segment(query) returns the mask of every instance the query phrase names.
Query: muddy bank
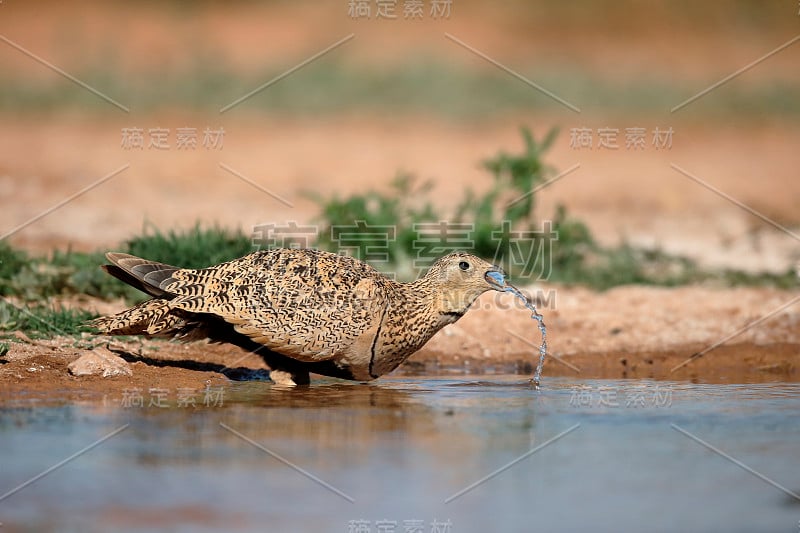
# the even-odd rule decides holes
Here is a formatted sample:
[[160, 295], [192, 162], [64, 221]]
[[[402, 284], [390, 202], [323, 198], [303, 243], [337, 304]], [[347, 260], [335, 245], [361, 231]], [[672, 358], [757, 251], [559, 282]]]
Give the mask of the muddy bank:
[[[115, 343], [109, 347], [130, 364], [132, 376], [73, 376], [66, 367], [86, 351], [72, 346], [70, 339], [55, 339], [33, 345], [16, 344], [0, 366], [0, 403], [38, 400], [48, 403], [81, 400], [110, 402], [122, 405], [140, 396], [140, 401], [166, 406], [207, 403], [223, 388], [238, 381], [262, 380], [269, 387], [267, 368], [258, 357], [231, 347], [198, 343], [183, 345], [167, 342]], [[719, 347], [692, 361], [689, 356], [702, 350], [702, 344], [677, 346], [667, 350], [628, 352], [588, 352], [548, 358], [542, 380], [545, 387], [547, 377], [564, 376], [578, 379], [601, 378], [646, 378], [664, 380], [729, 383], [777, 381], [797, 381], [800, 376], [797, 365], [800, 344], [782, 343], [762, 345], [739, 343]], [[509, 354], [490, 359], [464, 354], [442, 353], [432, 349], [423, 349], [398, 370], [397, 374], [426, 376], [454, 374], [480, 375], [488, 373], [519, 374], [521, 380], [528, 379], [533, 371], [534, 355], [530, 353]]]
[[[537, 295], [547, 324], [550, 353], [542, 376], [571, 376], [577, 379], [602, 378], [642, 378], [715, 382], [797, 381], [800, 356], [800, 305], [790, 305], [796, 293], [756, 287], [728, 290], [703, 287], [668, 289], [645, 287], [622, 287], [601, 294], [580, 288], [548, 286], [527, 288], [527, 293]], [[199, 342], [184, 344], [159, 340], [119, 339], [86, 335], [83, 339], [57, 338], [43, 340], [19, 339], [0, 360], [0, 401], [5, 403], [33, 398], [55, 401], [85, 398], [121, 402], [125, 391], [140, 390], [147, 402], [153, 394], [172, 404], [193, 394], [198, 402], [206, 392], [240, 380], [267, 380], [267, 367], [259, 357], [228, 345], [215, 345]], [[532, 373], [539, 341], [537, 326], [509, 295], [486, 294], [462, 320], [440, 332], [396, 372], [416, 375], [514, 373], [524, 379]], [[68, 365], [91, 350], [105, 348], [125, 361], [132, 374], [112, 377], [71, 375]], [[121, 307], [122, 303], [83, 301], [81, 305], [106, 313]]]

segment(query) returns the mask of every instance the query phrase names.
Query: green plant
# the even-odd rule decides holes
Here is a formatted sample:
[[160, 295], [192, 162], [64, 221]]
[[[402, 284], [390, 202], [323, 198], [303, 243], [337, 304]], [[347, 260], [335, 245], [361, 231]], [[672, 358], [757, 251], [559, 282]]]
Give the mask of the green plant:
[[0, 301], [0, 331], [8, 332], [19, 330], [34, 338], [50, 337], [56, 335], [64, 335], [73, 336], [92, 330], [86, 325], [87, 321], [98, 315], [83, 309], [67, 308], [60, 305], [48, 305], [40, 304], [16, 306], [7, 301]]
[[465, 198], [455, 210], [456, 222], [467, 222], [473, 225], [474, 252], [478, 255], [493, 259], [504, 266], [512, 278], [526, 272], [541, 272], [550, 268], [544, 264], [551, 261], [552, 248], [558, 235], [540, 225], [535, 215], [536, 187], [544, 182], [555, 170], [544, 162], [543, 158], [559, 133], [557, 128], [550, 129], [541, 142], [537, 141], [529, 129], [522, 127], [521, 134], [524, 144], [523, 150], [517, 154], [500, 151], [497, 155], [482, 162], [483, 168], [490, 172], [493, 180], [491, 189], [479, 198], [469, 188], [465, 193]]
[[181, 231], [171, 230], [165, 233], [150, 224], [146, 225], [142, 234], [126, 241], [122, 251], [145, 258], [185, 268], [202, 268], [237, 258], [253, 251], [252, 239], [239, 231], [231, 231], [215, 226], [206, 229], [198, 223], [188, 230]]
[[[323, 228], [317, 246], [338, 252], [346, 243], [332, 237], [335, 228], [346, 228], [359, 237], [355, 255], [370, 261], [368, 250], [385, 249], [391, 264], [380, 262], [374, 266], [397, 272], [407, 278], [420, 273], [403, 270], [401, 263], [417, 257], [419, 236], [414, 224], [447, 220], [465, 224], [470, 228], [471, 251], [503, 266], [511, 277], [523, 282], [530, 282], [534, 274], [553, 282], [583, 284], [601, 290], [624, 284], [653, 284], [667, 286], [721, 279], [728, 284], [768, 284], [783, 287], [798, 285], [792, 271], [782, 275], [755, 275], [737, 271], [715, 272], [704, 271], [689, 259], [668, 254], [660, 250], [638, 248], [626, 243], [613, 247], [600, 247], [585, 223], [569, 214], [563, 205], [558, 206], [549, 221], [536, 214], [536, 189], [555, 172], [543, 159], [559, 133], [553, 128], [539, 142], [527, 128], [522, 128], [523, 149], [514, 153], [502, 150], [495, 156], [482, 162], [482, 167], [490, 173], [492, 184], [486, 193], [478, 195], [471, 189], [466, 190], [452, 217], [438, 210], [427, 196], [433, 185], [429, 181], [416, 188], [410, 175], [399, 175], [387, 193], [370, 191], [345, 198], [312, 197], [320, 205]], [[375, 227], [396, 228], [396, 239], [389, 239]]]
[[[553, 235], [543, 235], [536, 225], [534, 187], [543, 182], [554, 170], [543, 162], [543, 157], [556, 138], [558, 131], [553, 127], [540, 143], [527, 128], [522, 128], [523, 150], [518, 155], [502, 151], [481, 164], [492, 175], [492, 188], [480, 197], [470, 189], [466, 190], [452, 217], [437, 210], [428, 195], [432, 188], [432, 182], [417, 184], [410, 174], [399, 174], [392, 183], [388, 193], [382, 193], [372, 190], [345, 198], [308, 195], [320, 205], [322, 226], [316, 246], [335, 251], [350, 248], [353, 254], [365, 260], [376, 259], [375, 250], [379, 250], [388, 261], [379, 258], [375, 263], [378, 268], [395, 271], [406, 278], [419, 273], [403, 269], [400, 263], [417, 257], [422, 248], [419, 225], [449, 220], [456, 224], [468, 224], [471, 245], [458, 247], [501, 262], [512, 252], [528, 257], [535, 254], [538, 262], [550, 261], [549, 247], [544, 255], [531, 253], [543, 249], [543, 239], [552, 239]], [[348, 233], [359, 237], [349, 244], [341, 235]], [[509, 249], [512, 237], [519, 233], [526, 237], [513, 242], [514, 250]], [[447, 249], [446, 243], [430, 245], [432, 250]], [[539, 269], [544, 268], [538, 263], [519, 267]]]
[[[368, 259], [386, 256], [389, 262], [394, 265], [411, 255], [417, 234], [414, 228], [415, 224], [440, 220], [430, 200], [424, 198], [432, 188], [432, 182], [424, 182], [418, 185], [410, 174], [399, 173], [390, 184], [390, 192], [386, 194], [370, 191], [343, 199], [336, 197], [328, 199], [310, 193], [306, 194], [321, 207], [320, 221], [322, 225], [315, 245], [320, 248], [336, 252], [349, 248], [357, 257]], [[378, 259], [376, 266], [383, 266], [387, 263]], [[359, 235], [354, 240], [353, 235]]]
[[0, 241], [0, 295], [9, 294], [13, 293], [14, 291], [11, 281], [25, 266], [28, 262], [27, 254], [22, 251], [13, 248], [6, 240]]
[[116, 282], [98, 267], [105, 262], [102, 253], [88, 253], [56, 250], [48, 257], [29, 258], [22, 265], [4, 284], [7, 294], [13, 294], [30, 301], [58, 295], [79, 293], [102, 298], [127, 297], [133, 296], [134, 292]]
[[[0, 295], [14, 295], [26, 301], [40, 301], [45, 298], [70, 294], [82, 294], [107, 299], [123, 297], [130, 301], [139, 301], [146, 298], [144, 294], [107, 274], [99, 267], [107, 262], [103, 252], [82, 252], [54, 250], [49, 256], [33, 257], [13, 248], [5, 242], [0, 242]], [[144, 233], [132, 238], [119, 247], [119, 251], [187, 268], [200, 268], [237, 258], [252, 251], [251, 239], [240, 232], [227, 230], [216, 227], [204, 228], [198, 224], [186, 231], [171, 231], [164, 233], [151, 226], [146, 226]]]
[[[547, 176], [555, 170], [543, 162], [543, 157], [550, 148], [558, 134], [558, 128], [551, 128], [541, 142], [537, 142], [529, 129], [524, 127], [520, 130], [524, 143], [524, 150], [519, 154], [511, 154], [502, 150], [495, 156], [482, 162], [482, 166], [491, 173], [494, 181], [492, 190], [479, 201], [472, 203], [465, 200], [457, 210], [458, 215], [472, 214], [474, 219], [479, 223], [496, 224], [497, 218], [493, 213], [502, 212], [500, 219], [515, 224], [519, 222], [530, 222], [534, 219], [535, 197], [534, 188], [546, 180]], [[504, 193], [511, 193], [511, 198], [503, 198]]]

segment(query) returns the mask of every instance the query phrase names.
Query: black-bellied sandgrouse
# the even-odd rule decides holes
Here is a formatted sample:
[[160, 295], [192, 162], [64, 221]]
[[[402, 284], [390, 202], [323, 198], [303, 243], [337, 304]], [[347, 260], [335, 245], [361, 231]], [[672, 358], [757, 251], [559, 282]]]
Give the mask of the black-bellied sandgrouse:
[[507, 286], [501, 269], [473, 255], [454, 252], [437, 260], [425, 276], [411, 283], [395, 282], [365, 263], [353, 258], [313, 249], [275, 249], [252, 253], [238, 259], [203, 269], [183, 269], [121, 253], [109, 253], [105, 255], [112, 264], [103, 266], [105, 271], [154, 298], [114, 315], [93, 320], [92, 325], [105, 334], [169, 336], [184, 340], [208, 339], [214, 342], [227, 342], [260, 354], [271, 368], [271, 378], [276, 382], [302, 384], [309, 383], [309, 372], [355, 380], [370, 380], [392, 371], [426, 343], [438, 330], [462, 317], [476, 298], [487, 290], [504, 290]]

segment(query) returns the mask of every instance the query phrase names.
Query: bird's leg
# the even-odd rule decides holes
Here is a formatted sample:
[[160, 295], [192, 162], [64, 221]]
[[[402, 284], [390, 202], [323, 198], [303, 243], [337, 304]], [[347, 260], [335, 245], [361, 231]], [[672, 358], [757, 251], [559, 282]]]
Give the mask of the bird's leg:
[[299, 385], [306, 385], [310, 384], [310, 377], [308, 368], [306, 364], [270, 350], [264, 346], [253, 343], [250, 339], [237, 338], [238, 345], [261, 356], [264, 361], [270, 369], [270, 379], [276, 384], [292, 386]]
[[297, 385], [308, 385], [310, 382], [310, 376], [307, 370], [300, 368], [287, 369], [283, 368], [270, 369], [270, 378], [275, 384], [280, 385], [296, 386]]

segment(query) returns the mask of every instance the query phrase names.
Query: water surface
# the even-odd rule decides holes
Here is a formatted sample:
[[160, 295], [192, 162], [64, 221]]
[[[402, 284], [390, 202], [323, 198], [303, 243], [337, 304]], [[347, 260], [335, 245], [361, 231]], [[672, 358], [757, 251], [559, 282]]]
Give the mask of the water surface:
[[541, 390], [532, 390], [526, 376], [467, 376], [454, 378], [389, 377], [369, 385], [322, 381], [307, 389], [282, 390], [263, 382], [233, 383], [212, 403], [200, 397], [178, 403], [172, 390], [162, 409], [145, 398], [142, 406], [119, 399], [41, 407], [26, 401], [0, 409], [0, 518], [3, 531], [382, 531], [487, 531], [797, 531], [800, 518], [800, 490], [800, 383], [713, 385], [663, 381], [543, 379]]

